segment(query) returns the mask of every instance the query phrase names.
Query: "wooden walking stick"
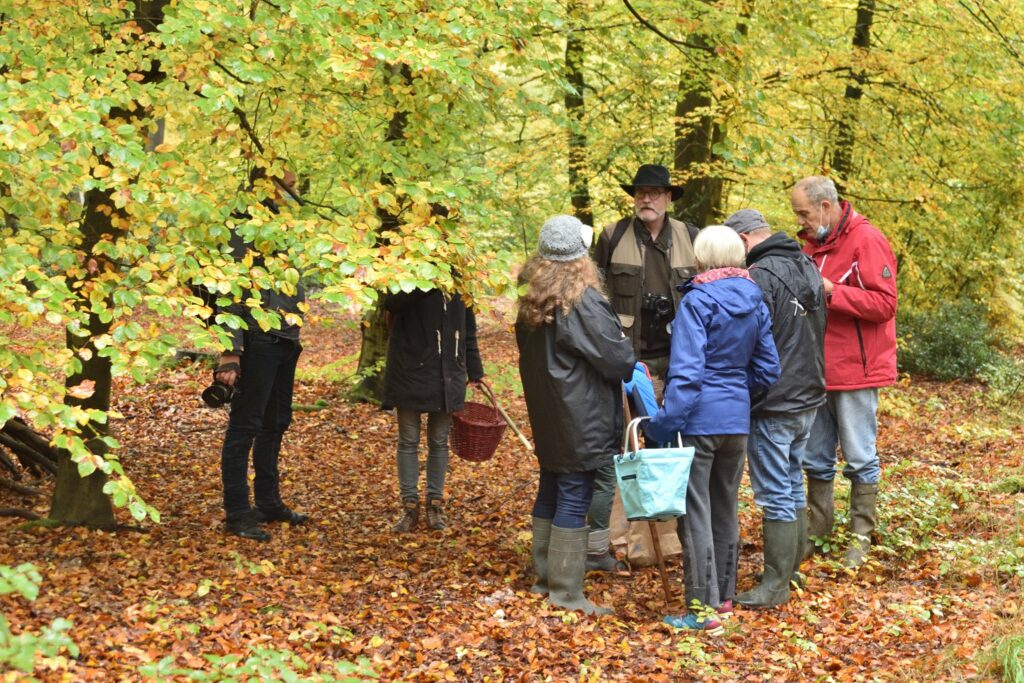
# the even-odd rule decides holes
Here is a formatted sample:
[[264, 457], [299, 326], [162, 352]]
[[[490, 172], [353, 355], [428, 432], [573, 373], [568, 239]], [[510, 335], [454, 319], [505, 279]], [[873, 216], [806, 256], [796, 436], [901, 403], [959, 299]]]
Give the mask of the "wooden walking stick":
[[[648, 527], [652, 541], [663, 591], [668, 605], [672, 604], [672, 593], [666, 570], [658, 532], [655, 520], [648, 520]], [[623, 392], [623, 401], [625, 421], [627, 428], [633, 417], [629, 402], [624, 390]]]
[[530, 442], [515, 424], [509, 416], [496, 400], [492, 390], [484, 380], [480, 380], [479, 384], [499, 413], [529, 452], [533, 453], [533, 447]]

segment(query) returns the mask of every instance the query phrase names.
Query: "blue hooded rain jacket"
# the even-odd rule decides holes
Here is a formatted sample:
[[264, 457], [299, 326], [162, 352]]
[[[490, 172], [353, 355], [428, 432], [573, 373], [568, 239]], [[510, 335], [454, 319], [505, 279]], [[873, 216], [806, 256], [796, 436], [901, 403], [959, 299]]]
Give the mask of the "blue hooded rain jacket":
[[733, 435], [749, 433], [751, 397], [767, 390], [780, 377], [780, 364], [772, 336], [770, 314], [763, 301], [761, 289], [741, 269], [720, 269], [706, 272], [681, 287], [684, 294], [673, 322], [670, 360], [665, 382], [664, 405], [644, 427], [650, 437], [661, 442], [673, 441], [676, 431], [686, 435]]

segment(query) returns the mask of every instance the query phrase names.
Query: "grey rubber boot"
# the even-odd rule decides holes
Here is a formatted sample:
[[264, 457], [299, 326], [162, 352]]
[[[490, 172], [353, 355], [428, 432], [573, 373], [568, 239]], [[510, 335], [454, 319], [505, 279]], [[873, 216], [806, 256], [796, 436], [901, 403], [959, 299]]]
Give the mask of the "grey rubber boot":
[[583, 595], [583, 585], [589, 527], [584, 527], [577, 529], [567, 529], [552, 525], [548, 553], [548, 601], [556, 606], [572, 610], [580, 610], [587, 614], [598, 615], [610, 614], [612, 610], [594, 605]]
[[870, 549], [870, 538], [876, 526], [876, 509], [878, 485], [854, 482], [851, 489], [850, 504], [851, 531], [854, 536], [845, 554], [844, 564], [847, 568], [856, 569], [863, 564]]
[[830, 480], [820, 480], [807, 477], [807, 514], [808, 522], [807, 526], [806, 545], [804, 552], [804, 558], [810, 557], [817, 549], [810, 537], [826, 537], [831, 535], [834, 522], [834, 482]]
[[532, 517], [532, 550], [533, 566], [536, 575], [536, 579], [529, 592], [547, 595], [548, 591], [548, 557], [552, 520]]
[[787, 602], [790, 596], [790, 580], [794, 563], [800, 546], [797, 521], [785, 521], [763, 520], [764, 549], [764, 569], [760, 586], [736, 596], [736, 600], [742, 605], [753, 608], [772, 608]]
[[805, 556], [805, 548], [807, 541], [808, 517], [806, 508], [798, 508], [795, 510], [797, 518], [797, 540], [798, 546], [794, 558], [793, 567], [790, 580], [798, 587], [803, 587], [805, 582], [806, 578], [800, 571], [800, 565]]
[[586, 571], [602, 571], [606, 572], [623, 571], [627, 569], [626, 565], [614, 557], [610, 552], [610, 529], [590, 530], [588, 538], [588, 545], [586, 561]]

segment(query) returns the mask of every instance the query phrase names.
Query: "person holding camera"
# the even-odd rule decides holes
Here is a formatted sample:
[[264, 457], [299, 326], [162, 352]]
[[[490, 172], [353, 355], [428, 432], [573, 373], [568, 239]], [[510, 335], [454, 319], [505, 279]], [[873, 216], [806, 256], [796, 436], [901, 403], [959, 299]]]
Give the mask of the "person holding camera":
[[[255, 320], [244, 300], [236, 301], [226, 308], [226, 312], [239, 317], [244, 323], [244, 329], [228, 329], [232, 347], [222, 355], [214, 374], [215, 386], [203, 394], [208, 403], [230, 402], [230, 414], [221, 454], [221, 468], [227, 533], [252, 540], [267, 541], [271, 537], [260, 525], [264, 523], [282, 521], [295, 525], [307, 522], [308, 516], [291, 510], [281, 499], [278, 461], [283, 435], [291, 422], [294, 378], [298, 359], [301, 352], [300, 330], [305, 298], [301, 284], [291, 293], [274, 290], [249, 291], [247, 298], [258, 298], [263, 311], [276, 313], [280, 319], [280, 328], [263, 331]], [[252, 254], [254, 267], [263, 267], [265, 256], [232, 230], [230, 246], [234, 258], [239, 261]], [[255, 475], [253, 490], [254, 507], [250, 506], [247, 477], [250, 451]], [[280, 182], [291, 188], [295, 175], [288, 171]], [[268, 198], [263, 204], [274, 213], [278, 211], [276, 203]]]
[[[634, 214], [605, 227], [596, 242], [593, 257], [603, 275], [611, 304], [639, 360], [649, 368], [659, 399], [668, 364], [671, 342], [671, 324], [682, 295], [678, 287], [697, 273], [692, 243], [697, 233], [696, 227], [671, 218], [667, 214], [669, 205], [682, 197], [682, 188], [671, 183], [668, 169], [662, 165], [646, 164], [639, 167], [631, 184], [621, 184], [622, 189], [633, 198]], [[591, 533], [588, 569], [609, 571], [623, 568], [609, 553], [610, 532], [609, 524], [615, 486], [614, 468], [609, 466], [599, 471], [595, 480], [594, 500], [590, 513]]]

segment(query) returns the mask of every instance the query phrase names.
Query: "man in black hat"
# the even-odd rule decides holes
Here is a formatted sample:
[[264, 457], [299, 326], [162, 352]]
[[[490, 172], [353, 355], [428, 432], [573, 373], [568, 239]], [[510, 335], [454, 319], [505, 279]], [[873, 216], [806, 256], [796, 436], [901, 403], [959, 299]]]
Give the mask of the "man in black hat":
[[[634, 200], [634, 214], [604, 228], [594, 248], [594, 259], [604, 276], [609, 298], [638, 359], [649, 367], [659, 398], [668, 363], [670, 348], [670, 327], [682, 295], [678, 286], [697, 273], [692, 243], [698, 228], [668, 217], [668, 206], [682, 196], [682, 188], [671, 183], [668, 169], [662, 165], [646, 164], [639, 167], [632, 183], [620, 185]], [[589, 517], [592, 530], [588, 552], [588, 569], [614, 570], [615, 562], [608, 552], [610, 536], [608, 525], [615, 484], [614, 467], [608, 467], [598, 471], [594, 484], [594, 495]]]
[[697, 229], [667, 216], [669, 204], [682, 196], [682, 188], [671, 183], [668, 168], [659, 165], [645, 164], [638, 169], [632, 184], [621, 184], [622, 188], [634, 198], [634, 215], [604, 228], [596, 244], [594, 258], [604, 275], [610, 299], [626, 334], [631, 339], [637, 358], [647, 364], [655, 379], [662, 380], [667, 369], [670, 346], [670, 325], [681, 297], [678, 286], [697, 273], [692, 245]]

